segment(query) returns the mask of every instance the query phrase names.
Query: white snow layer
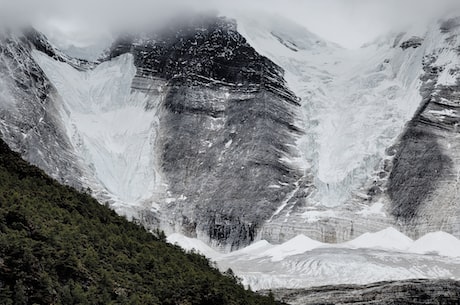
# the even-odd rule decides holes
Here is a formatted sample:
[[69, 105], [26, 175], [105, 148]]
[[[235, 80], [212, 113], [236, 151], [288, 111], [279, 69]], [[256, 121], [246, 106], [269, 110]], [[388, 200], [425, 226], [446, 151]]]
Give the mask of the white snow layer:
[[136, 71], [131, 54], [122, 55], [110, 61], [102, 63], [92, 70], [84, 71], [78, 71], [68, 64], [57, 61], [38, 51], [34, 51], [33, 56], [57, 90], [62, 100], [61, 115], [66, 128], [68, 137], [81, 161], [101, 188], [113, 196], [114, 203], [129, 205], [138, 205], [155, 194], [155, 187], [160, 184], [159, 175], [155, 172], [154, 155], [154, 144], [158, 122], [154, 109], [146, 109], [147, 97], [143, 93], [132, 91], [131, 86]]
[[302, 99], [302, 113], [299, 118], [299, 123], [307, 131], [304, 137], [297, 142], [299, 150], [303, 157], [299, 162], [316, 176], [315, 186], [318, 190], [313, 199], [324, 206], [337, 206], [347, 200], [353, 191], [362, 186], [385, 156], [385, 149], [391, 146], [421, 102], [421, 97], [418, 90], [422, 66], [423, 48], [403, 50], [398, 47], [393, 47], [394, 41], [379, 41], [357, 50], [347, 50], [321, 39], [300, 26], [278, 17], [267, 16], [266, 20], [238, 16], [238, 29], [255, 49], [285, 69], [288, 86]]
[[222, 254], [212, 248], [202, 241], [198, 239], [190, 238], [178, 233], [173, 233], [167, 237], [167, 241], [172, 244], [177, 244], [182, 248], [188, 251], [194, 251], [203, 255], [209, 258], [215, 259], [221, 256]]
[[273, 246], [266, 250], [260, 253], [260, 256], [266, 256], [270, 257], [273, 262], [280, 261], [289, 256], [303, 253], [314, 249], [323, 246], [324, 244], [318, 241], [309, 238], [304, 235], [299, 235], [280, 245]]
[[353, 240], [347, 242], [343, 244], [348, 247], [357, 248], [370, 248], [386, 250], [393, 251], [404, 251], [408, 249], [413, 242], [413, 240], [401, 233], [395, 229], [390, 227], [384, 230], [378, 232], [372, 233], [366, 233], [360, 236]]
[[216, 251], [197, 239], [189, 238], [176, 233], [169, 236], [167, 241], [178, 245], [189, 251], [193, 249], [214, 261], [223, 271], [230, 267], [242, 279], [244, 284], [249, 285], [256, 290], [274, 288], [294, 288], [333, 284], [363, 284], [387, 280], [398, 280], [414, 278], [449, 278], [460, 279], [460, 240], [449, 234], [442, 232], [430, 233], [415, 241], [393, 228], [388, 228], [379, 232], [373, 233], [367, 233], [351, 241], [340, 244], [328, 244], [319, 242], [302, 235], [296, 237], [280, 245], [273, 245], [263, 240], [255, 243], [247, 247], [231, 253], [223, 253]]

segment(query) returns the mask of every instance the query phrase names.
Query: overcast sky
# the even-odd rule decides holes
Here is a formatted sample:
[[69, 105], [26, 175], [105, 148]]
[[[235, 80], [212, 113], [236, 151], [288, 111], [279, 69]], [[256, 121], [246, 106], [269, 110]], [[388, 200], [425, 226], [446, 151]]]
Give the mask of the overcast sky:
[[181, 9], [188, 11], [192, 9], [215, 9], [224, 14], [233, 14], [237, 9], [252, 14], [256, 17], [262, 12], [269, 12], [279, 14], [294, 20], [320, 36], [349, 48], [355, 48], [396, 27], [428, 18], [439, 11], [444, 10], [449, 6], [459, 6], [460, 0], [166, 0], [4, 0], [0, 0], [0, 18], [4, 20], [31, 22], [56, 42], [62, 45], [71, 44], [81, 47], [92, 44], [101, 39], [108, 39], [110, 31], [137, 24], [155, 21], [159, 23]]

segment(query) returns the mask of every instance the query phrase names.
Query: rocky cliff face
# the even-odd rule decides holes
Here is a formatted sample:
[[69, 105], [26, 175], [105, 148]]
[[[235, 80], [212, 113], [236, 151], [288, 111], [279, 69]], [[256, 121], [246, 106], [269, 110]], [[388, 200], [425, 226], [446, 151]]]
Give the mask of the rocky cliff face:
[[157, 148], [160, 152], [161, 168], [168, 185], [169, 200], [162, 212], [164, 225], [180, 228], [190, 235], [198, 234], [202, 238], [237, 247], [251, 242], [256, 237], [257, 229], [273, 214], [284, 199], [294, 188], [301, 174], [282, 159], [290, 159], [298, 153], [292, 147], [302, 130], [296, 125], [296, 114], [300, 105], [298, 99], [288, 90], [283, 78], [283, 71], [271, 61], [257, 53], [237, 31], [235, 22], [224, 18], [191, 19], [187, 24], [154, 34], [148, 34], [146, 38], [132, 37], [115, 42], [110, 56], [114, 57], [130, 51], [134, 56], [139, 78], [147, 79], [152, 78], [166, 81], [165, 96], [161, 102], [160, 135]]
[[[6, 37], [3, 45], [6, 50], [13, 50], [14, 56], [4, 55], [3, 79], [8, 92], [22, 86], [27, 90], [14, 96], [9, 104], [5, 103], [2, 122], [4, 137], [13, 148], [22, 152], [23, 156], [65, 183], [82, 188], [90, 187], [99, 200], [111, 202], [118, 212], [137, 218], [150, 227], [162, 226], [165, 230], [178, 231], [233, 248], [248, 244], [255, 239], [258, 229], [294, 190], [301, 176], [301, 172], [288, 162], [298, 154], [294, 143], [302, 132], [298, 124], [299, 100], [287, 87], [283, 77], [284, 71], [268, 59], [257, 53], [237, 31], [235, 22], [225, 18], [201, 16], [160, 31], [134, 36], [126, 36], [115, 42], [108, 57], [99, 65], [69, 58], [52, 47], [41, 34], [33, 32], [12, 43]], [[25, 107], [20, 115], [6, 106], [18, 107], [22, 102]], [[38, 130], [29, 136], [22, 129]], [[127, 77], [112, 73], [118, 70]], [[10, 68], [13, 62], [18, 68]]]
[[[460, 297], [460, 282], [445, 280], [409, 280], [411, 281], [389, 282], [384, 282], [361, 286], [348, 285], [330, 286], [326, 286], [302, 290], [285, 290], [281, 289], [272, 291], [276, 298], [283, 302], [294, 305], [300, 304], [304, 305], [323, 304], [337, 305], [354, 304], [373, 304], [380, 305], [403, 304], [412, 305], [433, 304], [454, 305], [458, 304]], [[268, 290], [262, 293], [267, 294]]]

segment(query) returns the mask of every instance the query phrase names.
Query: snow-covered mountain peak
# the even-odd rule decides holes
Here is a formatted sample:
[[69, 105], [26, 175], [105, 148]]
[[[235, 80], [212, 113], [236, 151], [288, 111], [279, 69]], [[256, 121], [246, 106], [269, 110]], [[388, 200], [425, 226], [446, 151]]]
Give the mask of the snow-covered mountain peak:
[[312, 53], [318, 53], [329, 48], [340, 48], [339, 46], [331, 42], [325, 40], [310, 31], [303, 26], [296, 23], [279, 15], [273, 14], [259, 14], [257, 19], [247, 14], [241, 13], [236, 16], [238, 31], [247, 38], [249, 43], [258, 51], [262, 54], [271, 57], [269, 53], [280, 55], [293, 56], [292, 53], [305, 51]]
[[447, 278], [460, 279], [460, 240], [447, 233], [439, 232], [428, 234], [415, 241], [393, 228], [389, 227], [378, 232], [364, 234], [348, 242], [340, 244], [329, 244], [313, 240], [303, 235], [299, 235], [281, 244], [275, 245], [263, 240], [258, 241], [252, 245], [231, 253], [222, 253], [211, 248], [199, 240], [176, 234], [168, 235], [168, 242], [182, 246], [186, 250], [194, 250], [217, 262], [217, 266], [222, 270], [232, 269], [238, 276], [242, 278], [245, 285], [249, 285], [254, 289], [270, 289], [275, 287], [290, 288], [308, 287], [322, 285], [348, 284], [352, 283], [359, 284], [371, 283], [377, 281], [418, 278]]

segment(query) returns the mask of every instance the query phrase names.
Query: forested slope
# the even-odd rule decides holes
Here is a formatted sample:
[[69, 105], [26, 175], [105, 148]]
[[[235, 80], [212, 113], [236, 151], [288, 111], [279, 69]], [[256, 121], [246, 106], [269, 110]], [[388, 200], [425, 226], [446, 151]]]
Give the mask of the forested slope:
[[89, 195], [59, 184], [12, 152], [4, 142], [0, 140], [0, 304], [210, 304], [273, 304], [272, 298], [262, 297], [244, 289], [231, 272], [223, 276], [205, 257], [191, 253], [186, 253], [178, 247], [165, 243], [163, 234], [150, 234], [142, 227], [127, 221], [93, 199]]

